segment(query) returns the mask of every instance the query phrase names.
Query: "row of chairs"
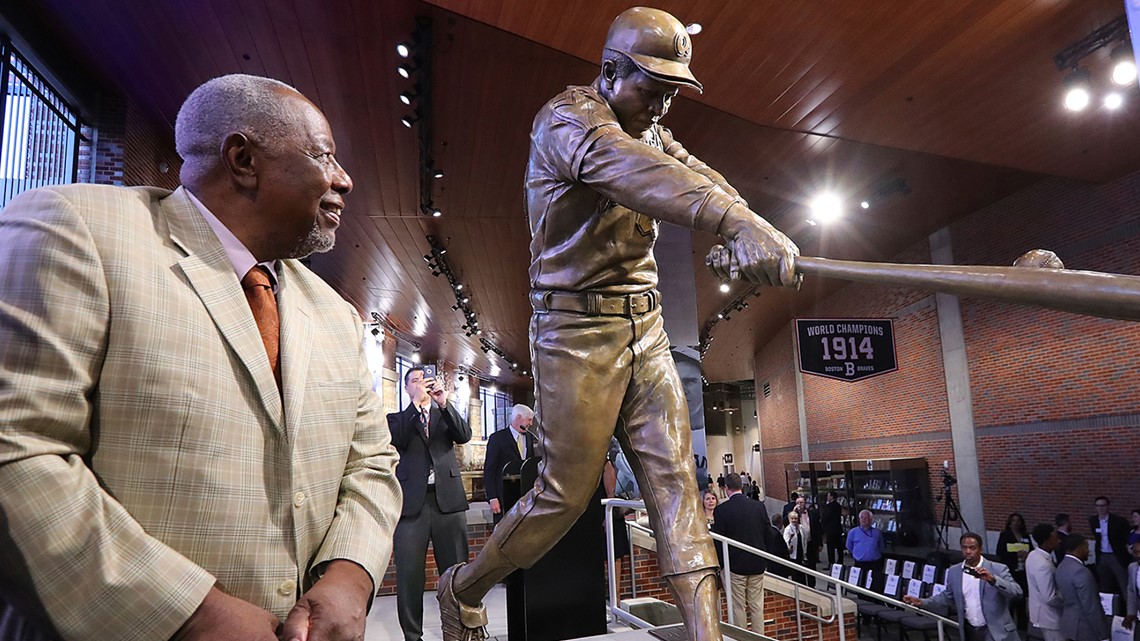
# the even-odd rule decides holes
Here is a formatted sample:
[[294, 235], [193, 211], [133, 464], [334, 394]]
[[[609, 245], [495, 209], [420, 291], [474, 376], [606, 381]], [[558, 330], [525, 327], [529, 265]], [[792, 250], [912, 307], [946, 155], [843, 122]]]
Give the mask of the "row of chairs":
[[[837, 564], [831, 567], [831, 576], [897, 600], [906, 595], [924, 598], [934, 595], [945, 589], [943, 584], [928, 582], [924, 579], [940, 579], [944, 574], [944, 569], [930, 564], [924, 565], [913, 562], [888, 559], [882, 577], [876, 577], [873, 571], [862, 572], [860, 568], [844, 566]], [[865, 598], [854, 598], [858, 609], [857, 628], [861, 636], [863, 621], [875, 623], [876, 641], [882, 641], [883, 629], [886, 624], [894, 624], [898, 626], [899, 641], [909, 641], [908, 631], [919, 632], [925, 641], [929, 641], [931, 633], [936, 633], [938, 624], [935, 619], [915, 614], [910, 611]]]

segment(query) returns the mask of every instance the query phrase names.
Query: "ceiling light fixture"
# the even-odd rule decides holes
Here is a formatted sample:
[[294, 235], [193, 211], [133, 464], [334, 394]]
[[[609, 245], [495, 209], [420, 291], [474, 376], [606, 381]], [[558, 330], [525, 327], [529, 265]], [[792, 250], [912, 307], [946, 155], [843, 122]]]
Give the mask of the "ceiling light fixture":
[[695, 22], [689, 24], [685, 27], [686, 31], [689, 35], [697, 35], [701, 33], [703, 29], [702, 24]]
[[1111, 54], [1111, 59], [1113, 63], [1112, 76], [1113, 82], [1119, 85], [1128, 85], [1136, 81], [1137, 77], [1137, 68], [1133, 50], [1131, 44], [1125, 43], [1117, 47]]
[[723, 293], [728, 293], [730, 290], [730, 285], [727, 283], [722, 282], [719, 287], [719, 290]]
[[824, 224], [833, 222], [841, 217], [843, 212], [843, 202], [836, 194], [825, 192], [816, 196], [810, 203], [810, 207], [812, 211], [814, 220]]
[[1064, 79], [1063, 85], [1065, 89], [1064, 104], [1066, 108], [1072, 111], [1081, 111], [1087, 107], [1091, 99], [1091, 87], [1088, 68], [1081, 68], [1076, 70]]
[[1123, 103], [1123, 96], [1117, 92], [1111, 92], [1106, 95], [1103, 102], [1105, 108], [1111, 110], [1115, 110], [1121, 107]]

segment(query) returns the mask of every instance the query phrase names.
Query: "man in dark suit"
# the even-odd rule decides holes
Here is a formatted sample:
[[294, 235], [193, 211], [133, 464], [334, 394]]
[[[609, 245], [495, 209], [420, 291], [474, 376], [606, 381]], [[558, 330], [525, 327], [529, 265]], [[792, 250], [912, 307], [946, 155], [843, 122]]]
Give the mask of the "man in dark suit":
[[1014, 580], [1007, 566], [982, 558], [982, 539], [980, 535], [967, 532], [960, 537], [960, 545], [965, 562], [950, 567], [946, 573], [946, 590], [926, 600], [904, 595], [903, 600], [909, 604], [939, 613], [947, 613], [952, 609], [956, 610], [962, 641], [1019, 641], [1019, 636], [1009, 608], [1011, 602], [1024, 596], [1022, 589]]
[[1102, 641], [1110, 638], [1110, 633], [1101, 604], [1096, 579], [1092, 573], [1085, 565], [1089, 555], [1089, 546], [1084, 536], [1079, 534], [1071, 534], [1063, 538], [1061, 548], [1065, 555], [1055, 572], [1054, 577], [1057, 589], [1063, 600], [1060, 622], [1060, 630], [1067, 639], [1078, 641]]
[[1112, 592], [1123, 596], [1127, 584], [1126, 569], [1131, 560], [1127, 545], [1127, 540], [1130, 527], [1126, 519], [1110, 512], [1110, 500], [1104, 496], [1098, 496], [1094, 501], [1097, 514], [1089, 517], [1089, 525], [1095, 542], [1096, 562], [1096, 574], [1101, 592]]
[[798, 492], [792, 492], [790, 495], [789, 500], [783, 507], [781, 515], [786, 525], [788, 515], [796, 506], [800, 499]]
[[404, 411], [387, 415], [393, 442], [401, 457], [395, 474], [403, 490], [404, 501], [401, 516], [394, 535], [394, 553], [397, 569], [397, 610], [405, 641], [421, 641], [426, 557], [429, 540], [432, 544], [438, 572], [468, 559], [468, 546], [466, 511], [468, 505], [454, 449], [454, 445], [468, 442], [472, 435], [469, 425], [447, 401], [448, 394], [441, 382], [426, 376], [423, 367], [412, 367], [405, 375], [405, 388], [411, 401]]
[[[741, 493], [743, 483], [739, 474], [731, 473], [725, 479], [727, 499], [715, 508], [712, 531], [760, 550], [769, 551], [774, 532], [770, 526], [766, 509], [763, 502], [751, 501]], [[728, 557], [729, 564], [727, 573], [733, 601], [733, 623], [747, 630], [746, 607], [752, 618], [752, 631], [763, 635], [764, 622], [763, 611], [763, 581], [767, 566], [766, 560], [754, 554], [731, 546]], [[723, 546], [718, 543], [717, 552], [721, 567], [724, 567]]]
[[826, 501], [820, 510], [820, 523], [823, 537], [828, 549], [828, 566], [843, 562], [843, 553], [845, 549], [845, 541], [842, 524], [842, 506], [837, 500], [837, 494], [833, 491], [827, 491], [826, 496]]
[[502, 517], [503, 508], [501, 504], [503, 472], [504, 466], [513, 462], [519, 463], [535, 454], [535, 437], [530, 431], [533, 421], [534, 411], [525, 405], [519, 404], [512, 408], [511, 421], [508, 428], [495, 431], [487, 440], [484, 470], [484, 485], [489, 505], [493, 515], [493, 521], [496, 525]]

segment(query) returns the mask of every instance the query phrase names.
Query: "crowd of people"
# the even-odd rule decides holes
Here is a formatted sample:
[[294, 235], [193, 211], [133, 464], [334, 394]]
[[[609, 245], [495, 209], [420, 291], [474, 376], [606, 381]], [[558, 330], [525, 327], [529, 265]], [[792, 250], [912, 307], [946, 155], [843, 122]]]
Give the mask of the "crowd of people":
[[[1109, 627], [1100, 594], [1118, 595], [1123, 601], [1123, 627], [1140, 637], [1140, 628], [1135, 627], [1140, 596], [1140, 508], [1132, 511], [1128, 520], [1111, 512], [1109, 498], [1100, 495], [1094, 502], [1096, 513], [1088, 518], [1090, 537], [1072, 530], [1068, 514], [1058, 514], [1052, 521], [1029, 528], [1021, 513], [1009, 514], [992, 555], [985, 556], [986, 540], [979, 534], [964, 531], [959, 542], [963, 561], [946, 568], [943, 580], [944, 590], [930, 598], [902, 597], [911, 605], [958, 617], [965, 641], [1019, 641], [1016, 631], [1036, 627], [1047, 641], [1103, 641], [1109, 638]], [[874, 526], [872, 511], [861, 510], [856, 527], [846, 528], [834, 492], [828, 492], [820, 510], [794, 491], [781, 513], [771, 515], [770, 525], [764, 503], [746, 499], [739, 474], [722, 475], [728, 500], [721, 503], [712, 488], [703, 493], [704, 513], [712, 531], [814, 570], [820, 569], [822, 548], [828, 547], [827, 565], [847, 563], [874, 577], [870, 588], [882, 590], [887, 546], [882, 532]], [[763, 597], [753, 593], [761, 589], [766, 571], [812, 586], [810, 575], [763, 562], [763, 558], [733, 548], [724, 581], [733, 591], [735, 624], [746, 628], [749, 613], [754, 631], [763, 630]]]

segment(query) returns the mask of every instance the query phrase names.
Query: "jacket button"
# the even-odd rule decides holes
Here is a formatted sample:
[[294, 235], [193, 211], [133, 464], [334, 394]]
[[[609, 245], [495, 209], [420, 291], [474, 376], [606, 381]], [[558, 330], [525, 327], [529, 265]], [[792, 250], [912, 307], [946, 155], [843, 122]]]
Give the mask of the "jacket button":
[[294, 507], [301, 508], [306, 498], [304, 492], [299, 491], [294, 494], [293, 500]]
[[295, 595], [296, 587], [296, 582], [292, 580], [286, 580], [281, 583], [278, 589], [279, 594], [283, 596], [291, 596]]

